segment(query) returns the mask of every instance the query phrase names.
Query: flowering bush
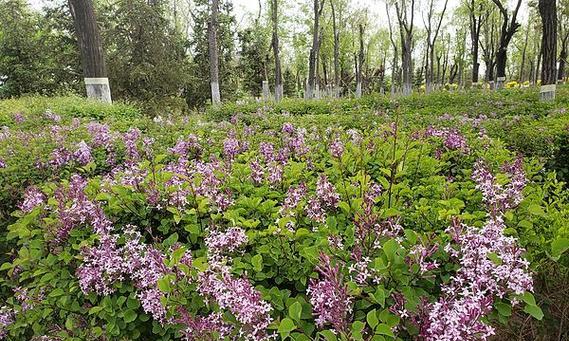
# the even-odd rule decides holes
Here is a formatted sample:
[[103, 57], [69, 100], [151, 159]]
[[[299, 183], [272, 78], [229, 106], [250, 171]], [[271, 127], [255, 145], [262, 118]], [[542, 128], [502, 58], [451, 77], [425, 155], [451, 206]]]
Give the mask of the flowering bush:
[[[462, 124], [447, 123], [457, 117], [439, 117], [426, 125], [407, 126], [398, 116], [377, 118], [376, 124], [344, 127], [309, 118], [275, 117], [260, 112], [254, 121], [241, 116], [218, 123], [195, 119], [171, 118], [116, 127], [100, 122], [73, 121], [53, 123], [52, 134], [35, 137], [46, 142], [38, 155], [39, 177], [18, 194], [11, 224], [2, 232], [9, 248], [1, 267], [0, 287], [5, 301], [0, 307], [0, 337], [12, 340], [122, 339], [243, 340], [295, 339], [358, 340], [487, 340], [518, 310], [538, 320], [545, 318], [534, 297], [538, 267], [553, 258], [565, 265], [567, 254], [564, 242], [569, 234], [563, 222], [569, 217], [567, 193], [551, 174], [544, 174], [540, 162], [516, 155], [485, 133], [483, 117], [458, 119]], [[11, 138], [23, 138], [24, 132], [10, 129]], [[0, 156], [13, 165], [9, 154]], [[52, 111], [45, 120], [57, 119]], [[547, 238], [547, 243], [530, 236]]]

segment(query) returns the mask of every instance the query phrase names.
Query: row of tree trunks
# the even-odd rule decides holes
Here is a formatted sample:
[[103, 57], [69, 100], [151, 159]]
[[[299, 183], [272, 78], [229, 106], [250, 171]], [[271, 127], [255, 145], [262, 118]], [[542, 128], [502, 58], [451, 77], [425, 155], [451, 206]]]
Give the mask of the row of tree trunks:
[[272, 38], [272, 47], [274, 55], [275, 65], [275, 100], [278, 101], [282, 100], [283, 94], [282, 73], [281, 69], [279, 40], [278, 35], [278, 0], [271, 0], [272, 8], [272, 23], [273, 27]]

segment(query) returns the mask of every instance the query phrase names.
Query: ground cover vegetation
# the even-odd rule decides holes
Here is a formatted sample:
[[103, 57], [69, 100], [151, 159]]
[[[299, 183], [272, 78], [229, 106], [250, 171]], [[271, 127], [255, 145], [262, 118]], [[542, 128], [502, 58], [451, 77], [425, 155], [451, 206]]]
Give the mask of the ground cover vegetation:
[[564, 340], [567, 336], [567, 288], [569, 257], [569, 193], [567, 189], [567, 88], [559, 87], [555, 102], [539, 102], [539, 94], [529, 88], [459, 93], [446, 91], [395, 100], [377, 95], [346, 99], [229, 104], [190, 114], [145, 115], [144, 110], [127, 104], [108, 105], [72, 97], [27, 97], [0, 102], [0, 242], [1, 246], [0, 279], [0, 336], [10, 340], [206, 340], [210, 339], [379, 340], [502, 340], [507, 338]]

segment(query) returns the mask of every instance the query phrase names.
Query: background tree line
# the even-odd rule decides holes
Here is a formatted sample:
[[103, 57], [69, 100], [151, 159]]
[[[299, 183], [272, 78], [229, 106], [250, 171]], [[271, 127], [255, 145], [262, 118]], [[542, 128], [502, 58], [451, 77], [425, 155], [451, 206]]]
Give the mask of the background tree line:
[[[216, 74], [220, 99], [225, 101], [266, 96], [268, 91], [278, 100], [283, 97], [318, 98], [322, 97], [359, 96], [366, 93], [410, 94], [413, 90], [429, 92], [441, 88], [451, 89], [485, 85], [499, 88], [512, 81], [528, 85], [549, 79], [565, 80], [569, 33], [569, 0], [542, 0], [529, 2], [525, 19], [520, 14], [521, 0], [463, 0], [451, 7], [448, 0], [391, 0], [371, 3], [367, 6], [381, 6], [385, 16], [378, 17], [371, 14], [369, 8], [359, 8], [348, 0], [299, 0], [292, 2], [277, 0], [259, 0], [257, 11], [238, 26], [232, 1], [225, 0], [93, 0], [94, 8], [113, 98], [139, 102], [149, 107], [194, 108], [216, 100], [214, 85]], [[32, 9], [26, 0], [0, 0], [0, 98], [36, 93], [46, 95], [84, 92], [82, 61], [69, 1], [55, 1], [40, 11]]]

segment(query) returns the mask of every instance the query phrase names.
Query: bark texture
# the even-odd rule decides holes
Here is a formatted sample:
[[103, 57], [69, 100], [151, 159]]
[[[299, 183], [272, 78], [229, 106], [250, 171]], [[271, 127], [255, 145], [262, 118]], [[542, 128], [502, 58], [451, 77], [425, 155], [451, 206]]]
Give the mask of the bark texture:
[[210, 70], [210, 74], [211, 96], [212, 104], [217, 105], [221, 103], [221, 99], [219, 85], [219, 63], [217, 39], [218, 23], [219, 0], [211, 0], [210, 16], [210, 20], [208, 24], [208, 47]]
[[86, 87], [87, 97], [106, 102], [111, 102], [111, 95], [107, 75], [104, 52], [97, 23], [93, 4], [92, 0], [69, 0], [68, 2], [71, 14], [74, 20], [74, 27], [81, 55], [84, 78]]

